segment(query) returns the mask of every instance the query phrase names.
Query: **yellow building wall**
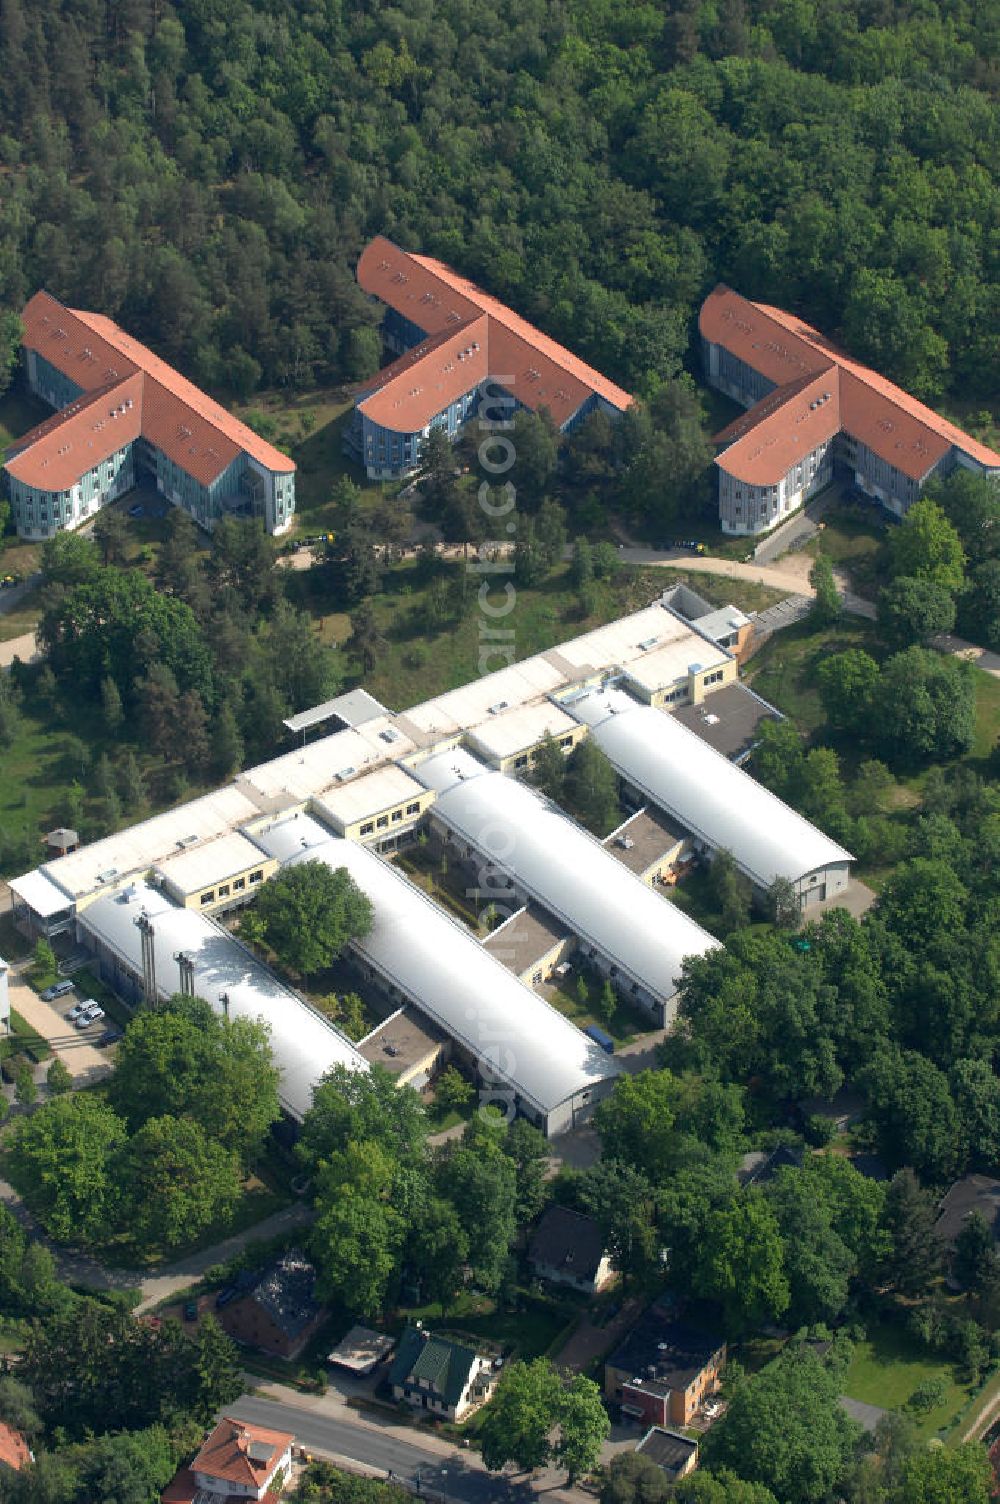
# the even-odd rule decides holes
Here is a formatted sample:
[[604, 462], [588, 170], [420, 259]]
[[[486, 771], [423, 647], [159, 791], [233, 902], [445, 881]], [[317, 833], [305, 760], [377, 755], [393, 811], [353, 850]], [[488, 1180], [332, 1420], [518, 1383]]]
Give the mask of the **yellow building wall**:
[[[433, 791], [427, 790], [408, 798], [400, 803], [357, 820], [344, 827], [343, 833], [345, 838], [361, 843], [378, 840], [396, 830], [406, 829], [410, 825], [420, 819], [435, 797]], [[409, 806], [417, 806], [412, 811]]]
[[[238, 901], [259, 890], [279, 869], [279, 864], [275, 859], [265, 857], [261, 852], [261, 860], [252, 864], [242, 871], [204, 888], [187, 894], [180, 894], [166, 877], [165, 885], [175, 898], [187, 909], [203, 912], [210, 912]], [[260, 871], [263, 875], [259, 881], [251, 883], [250, 876]], [[210, 900], [203, 902], [203, 897], [208, 894], [214, 895]]]
[[555, 968], [568, 958], [576, 947], [576, 937], [568, 935], [557, 941], [542, 957], [533, 962], [521, 972], [518, 979], [530, 986], [539, 985], [532, 980], [540, 971], [542, 982], [547, 981], [551, 976]]

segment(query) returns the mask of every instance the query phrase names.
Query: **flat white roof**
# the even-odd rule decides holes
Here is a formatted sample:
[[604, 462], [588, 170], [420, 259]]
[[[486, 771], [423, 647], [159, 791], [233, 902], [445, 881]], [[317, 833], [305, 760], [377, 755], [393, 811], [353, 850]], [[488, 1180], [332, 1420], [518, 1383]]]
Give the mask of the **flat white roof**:
[[697, 618], [694, 624], [700, 632], [715, 640], [750, 624], [750, 618], [738, 609], [730, 605], [713, 610], [707, 614]]
[[548, 734], [557, 738], [575, 730], [577, 723], [564, 710], [547, 700], [541, 703], [529, 705], [503, 712], [476, 725], [468, 733], [473, 742], [488, 755], [500, 759], [512, 756], [532, 748]]
[[432, 757], [417, 770], [438, 791], [434, 814], [580, 938], [598, 948], [627, 977], [664, 1003], [675, 995], [685, 956], [703, 954], [718, 947], [718, 942], [665, 897], [645, 883], [607, 851], [605, 847], [556, 806], [528, 786], [484, 766], [461, 750]]
[[[649, 662], [656, 658], [668, 644], [676, 644], [685, 663], [698, 660], [702, 639], [689, 627], [658, 602], [646, 609], [608, 624], [560, 646], [554, 650], [583, 676], [589, 672], [598, 672], [617, 666], [628, 667], [631, 673], [638, 661]], [[673, 672], [668, 680], [660, 678], [657, 684], [672, 682], [677, 675]]]
[[509, 1086], [532, 1106], [547, 1114], [569, 1099], [618, 1074], [618, 1064], [497, 961], [472, 934], [373, 850], [336, 836], [309, 816], [299, 816], [260, 833], [261, 843], [282, 862], [324, 861], [333, 869], [344, 867], [372, 902], [374, 915], [372, 931], [353, 948], [429, 1017], [473, 1054], [485, 1075]]
[[39, 868], [9, 881], [9, 888], [42, 918], [49, 918], [54, 914], [72, 907], [74, 901]]
[[706, 640], [685, 627], [682, 636], [676, 637], [630, 663], [626, 670], [627, 677], [650, 695], [686, 679], [691, 670], [709, 670], [720, 667], [730, 661], [730, 654], [712, 642]]
[[[708, 643], [660, 602], [469, 683], [400, 713], [402, 726], [427, 742], [478, 726], [491, 715], [523, 706], [573, 682], [633, 663], [672, 641], [699, 649], [686, 662], [701, 658], [712, 649]], [[675, 674], [663, 682], [674, 682]]]
[[257, 806], [232, 783], [211, 793], [44, 864], [44, 873], [75, 899], [103, 886], [114, 887], [126, 876], [143, 871], [190, 846], [210, 840], [259, 814]]
[[176, 890], [186, 895], [201, 891], [265, 861], [265, 857], [260, 848], [240, 832], [231, 832], [171, 857], [158, 864], [156, 870], [164, 875]]
[[277, 813], [296, 803], [302, 803], [334, 786], [413, 751], [415, 745], [395, 724], [395, 717], [383, 716], [365, 722], [358, 728], [344, 729], [245, 771], [235, 782], [255, 803], [255, 812]]
[[546, 654], [540, 654], [472, 681], [465, 685], [407, 710], [402, 714], [405, 724], [414, 726], [425, 738], [454, 734], [481, 722], [489, 716], [543, 696], [564, 683], [564, 676], [557, 667], [549, 662]]
[[389, 764], [330, 791], [317, 801], [321, 814], [330, 818], [339, 830], [367, 816], [374, 816], [406, 800], [416, 800], [426, 793], [425, 788], [403, 768], [394, 764]]
[[301, 731], [335, 717], [345, 722], [348, 728], [388, 714], [387, 709], [378, 700], [363, 689], [355, 689], [284, 720], [283, 724], [293, 732]]
[[621, 691], [611, 690], [579, 696], [566, 705], [570, 712], [590, 727], [592, 737], [618, 771], [643, 794], [716, 850], [729, 849], [739, 867], [761, 887], [768, 887], [779, 874], [794, 882], [816, 870], [853, 860], [850, 854], [753, 778], [664, 711], [641, 705]]
[[221, 993], [228, 995], [230, 1016], [260, 1017], [269, 1027], [273, 1057], [281, 1073], [279, 1096], [284, 1108], [300, 1121], [311, 1104], [312, 1089], [326, 1071], [338, 1064], [365, 1071], [370, 1067], [353, 1045], [328, 1022], [283, 985], [229, 934], [205, 915], [173, 905], [164, 893], [140, 882], [118, 894], [98, 897], [78, 918], [82, 929], [124, 959], [136, 975], [142, 975], [141, 936], [135, 921], [144, 910], [152, 922], [156, 981], [159, 994], [165, 998], [180, 990], [180, 971], [175, 956], [182, 952], [193, 960], [195, 993], [209, 1002], [215, 1011], [222, 1013]]

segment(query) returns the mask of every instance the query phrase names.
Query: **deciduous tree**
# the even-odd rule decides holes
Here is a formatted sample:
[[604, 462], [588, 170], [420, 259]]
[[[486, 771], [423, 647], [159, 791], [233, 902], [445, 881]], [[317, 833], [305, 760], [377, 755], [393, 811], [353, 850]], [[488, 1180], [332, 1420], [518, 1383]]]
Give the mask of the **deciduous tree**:
[[269, 881], [263, 888], [256, 901], [257, 912], [264, 921], [266, 941], [282, 963], [305, 976], [313, 975], [327, 966], [340, 954], [351, 940], [363, 938], [371, 929], [372, 909], [370, 901], [353, 880], [346, 868], [332, 869], [322, 861], [310, 860], [287, 868]]

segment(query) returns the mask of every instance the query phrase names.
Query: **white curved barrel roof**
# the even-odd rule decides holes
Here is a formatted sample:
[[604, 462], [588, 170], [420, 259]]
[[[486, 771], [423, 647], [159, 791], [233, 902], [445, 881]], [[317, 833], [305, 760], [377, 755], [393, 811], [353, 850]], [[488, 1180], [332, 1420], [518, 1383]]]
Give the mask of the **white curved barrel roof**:
[[465, 927], [439, 907], [387, 861], [360, 844], [336, 837], [311, 817], [301, 815], [261, 833], [255, 838], [272, 855], [289, 864], [318, 859], [335, 869], [344, 867], [371, 901], [374, 913], [372, 931], [353, 947], [443, 1029], [477, 1057], [485, 1073], [514, 1088], [529, 1104], [547, 1114], [570, 1098], [619, 1073], [617, 1063], [558, 1012], [507, 970]]
[[718, 942], [670, 901], [643, 882], [570, 817], [536, 791], [504, 774], [488, 769], [465, 751], [453, 750], [428, 759], [413, 769], [417, 777], [439, 792], [432, 813], [506, 874], [583, 941], [592, 944], [656, 998], [665, 1002], [675, 995], [684, 957], [717, 948]]
[[591, 728], [591, 736], [620, 774], [642, 793], [714, 849], [729, 849], [739, 867], [759, 886], [767, 887], [780, 875], [796, 883], [811, 872], [853, 860], [850, 854], [766, 788], [664, 711], [641, 705], [618, 689], [587, 694], [564, 703], [564, 708]]
[[142, 975], [141, 933], [135, 922], [144, 911], [152, 922], [156, 981], [159, 994], [165, 998], [181, 990], [177, 954], [184, 952], [193, 961], [195, 994], [209, 1002], [216, 1012], [222, 1012], [221, 994], [228, 996], [229, 1016], [259, 1018], [269, 1027], [272, 1054], [280, 1072], [279, 1097], [283, 1107], [300, 1121], [311, 1105], [313, 1088], [325, 1072], [337, 1065], [367, 1071], [369, 1063], [337, 1029], [287, 988], [221, 927], [199, 912], [175, 906], [161, 891], [136, 882], [126, 890], [97, 899], [77, 917], [81, 928], [125, 960], [134, 974]]

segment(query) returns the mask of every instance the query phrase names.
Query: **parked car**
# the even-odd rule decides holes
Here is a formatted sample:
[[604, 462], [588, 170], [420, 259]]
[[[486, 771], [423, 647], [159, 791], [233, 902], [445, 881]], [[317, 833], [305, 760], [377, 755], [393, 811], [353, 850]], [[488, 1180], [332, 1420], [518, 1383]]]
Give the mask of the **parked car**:
[[215, 1305], [216, 1309], [222, 1309], [238, 1296], [239, 1292], [234, 1286], [229, 1286], [220, 1291], [215, 1300]]
[[128, 509], [128, 517], [137, 518], [143, 515], [144, 509], [141, 503], [132, 504]]
[[95, 1000], [80, 1000], [64, 1014], [67, 1021], [75, 1022], [85, 1013]]
[[106, 1029], [96, 1042], [98, 1047], [109, 1046], [118, 1042], [123, 1036], [123, 1031], [115, 1027], [111, 1027]]
[[72, 981], [68, 980], [61, 980], [41, 992], [40, 996], [42, 1000], [50, 1002], [60, 998], [73, 991], [74, 985]]
[[183, 1308], [183, 1315], [185, 1320], [190, 1321], [195, 1321], [198, 1317], [198, 1302], [194, 1300], [187, 1301]]
[[76, 1028], [85, 1029], [105, 1016], [104, 1011], [97, 1002], [91, 1001], [81, 1014], [76, 1020]]

